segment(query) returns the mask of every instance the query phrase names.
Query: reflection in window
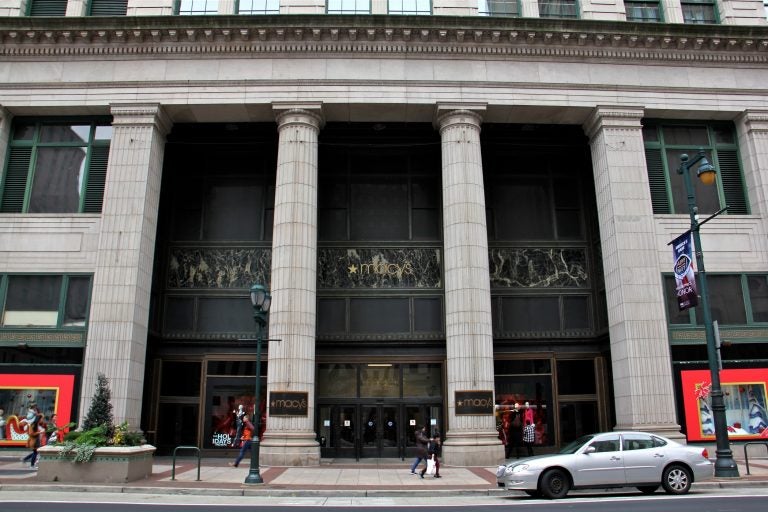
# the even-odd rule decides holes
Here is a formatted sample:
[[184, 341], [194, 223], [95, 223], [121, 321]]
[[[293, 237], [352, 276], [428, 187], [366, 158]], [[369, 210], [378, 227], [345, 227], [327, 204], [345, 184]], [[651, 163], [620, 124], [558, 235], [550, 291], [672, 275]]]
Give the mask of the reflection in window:
[[[216, 377], [207, 379], [205, 419], [205, 428], [203, 444], [203, 448], [229, 448], [240, 445], [237, 439], [237, 425], [235, 414], [241, 404], [248, 415], [252, 414], [254, 409], [254, 398], [255, 386], [252, 378], [230, 378]], [[267, 390], [266, 377], [262, 376], [260, 391], [261, 428], [260, 432], [262, 436], [266, 426], [266, 402]]]
[[578, 9], [576, 0], [538, 0], [540, 18], [578, 18]]
[[421, 364], [416, 363], [401, 365], [403, 374], [403, 397], [437, 397], [441, 396], [442, 385], [441, 368], [440, 364]]
[[15, 122], [6, 164], [6, 169], [0, 205], [0, 212], [13, 213], [97, 213], [101, 211], [111, 136], [111, 127], [92, 123], [63, 124], [28, 121], [22, 119]]
[[370, 14], [370, 0], [328, 0], [327, 5], [327, 14]]
[[644, 121], [645, 127], [643, 131], [648, 175], [654, 214], [689, 214], [684, 179], [677, 172], [681, 162], [681, 155], [686, 154], [692, 159], [703, 149], [708, 160], [716, 169], [715, 184], [705, 185], [695, 176], [699, 165], [694, 165], [690, 170], [700, 214], [711, 214], [728, 204], [727, 215], [744, 215], [749, 213], [742, 172], [732, 124], [692, 124], [658, 123], [654, 121]]
[[[496, 408], [499, 414], [497, 428], [509, 430], [523, 424], [526, 417], [532, 417], [535, 428], [535, 445], [550, 445], [554, 443], [554, 435], [552, 428], [553, 415], [550, 406], [552, 402], [552, 374], [526, 375], [501, 373], [512, 368], [503, 361], [495, 361], [495, 388]], [[529, 370], [534, 367], [545, 368], [546, 365], [534, 364]], [[519, 423], [514, 420], [517, 415], [522, 416]], [[511, 433], [517, 438], [517, 432]]]
[[239, 0], [238, 9], [238, 14], [279, 14], [280, 9], [279, 0]]
[[319, 364], [317, 371], [318, 397], [357, 397], [357, 369], [355, 365], [347, 364]]
[[370, 364], [361, 366], [360, 371], [360, 397], [400, 397], [400, 381], [399, 368], [397, 365], [385, 364]]
[[203, 15], [218, 14], [218, 0], [180, 0], [178, 12], [179, 15]]
[[[88, 314], [88, 301], [91, 283], [91, 276], [33, 275], [7, 275], [7, 288], [3, 310], [2, 327], [85, 327]], [[66, 291], [62, 300], [62, 290]]]
[[519, 4], [519, 0], [479, 0], [478, 7], [478, 14], [482, 16], [497, 16], [516, 17], [520, 15]]
[[405, 15], [427, 15], [431, 14], [431, 0], [388, 0], [388, 14]]
[[641, 22], [658, 22], [662, 21], [661, 16], [660, 2], [658, 0], [654, 1], [639, 0], [625, 0], [626, 21]]
[[716, 24], [718, 21], [716, 13], [714, 0], [682, 0], [681, 5], [685, 24]]

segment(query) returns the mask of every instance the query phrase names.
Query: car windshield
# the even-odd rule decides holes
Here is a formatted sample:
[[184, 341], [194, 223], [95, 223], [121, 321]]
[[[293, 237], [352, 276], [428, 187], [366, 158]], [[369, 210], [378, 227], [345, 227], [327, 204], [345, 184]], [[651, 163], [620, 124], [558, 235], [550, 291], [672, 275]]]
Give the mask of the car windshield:
[[572, 454], [581, 448], [584, 444], [588, 442], [596, 436], [593, 434], [582, 436], [571, 442], [562, 448], [558, 453], [563, 454]]

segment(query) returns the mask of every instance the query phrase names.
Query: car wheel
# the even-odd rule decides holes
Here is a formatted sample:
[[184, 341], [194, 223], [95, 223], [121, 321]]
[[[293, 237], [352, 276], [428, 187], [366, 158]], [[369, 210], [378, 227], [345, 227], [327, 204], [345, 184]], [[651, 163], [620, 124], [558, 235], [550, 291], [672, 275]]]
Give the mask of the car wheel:
[[660, 487], [657, 485], [653, 486], [641, 486], [637, 487], [638, 490], [645, 494], [652, 494], [656, 492], [656, 490]]
[[567, 495], [570, 486], [568, 477], [562, 470], [556, 469], [551, 469], [542, 476], [540, 487], [540, 491], [543, 496], [549, 499], [558, 499], [563, 498]]
[[528, 490], [523, 491], [530, 496], [536, 498], [537, 498], [541, 497], [541, 493], [537, 490], [536, 491]]
[[687, 494], [692, 484], [692, 476], [690, 471], [685, 467], [678, 465], [673, 465], [666, 468], [663, 473], [662, 480], [662, 485], [667, 493], [672, 494]]

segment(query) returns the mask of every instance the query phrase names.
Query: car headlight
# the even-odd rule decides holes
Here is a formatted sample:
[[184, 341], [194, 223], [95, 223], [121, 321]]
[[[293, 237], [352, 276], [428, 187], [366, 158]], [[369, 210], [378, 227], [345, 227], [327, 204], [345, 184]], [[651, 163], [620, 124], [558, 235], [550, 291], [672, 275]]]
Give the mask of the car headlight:
[[507, 470], [508, 475], [509, 474], [513, 474], [521, 472], [527, 470], [529, 466], [528, 464], [520, 464], [509, 467]]

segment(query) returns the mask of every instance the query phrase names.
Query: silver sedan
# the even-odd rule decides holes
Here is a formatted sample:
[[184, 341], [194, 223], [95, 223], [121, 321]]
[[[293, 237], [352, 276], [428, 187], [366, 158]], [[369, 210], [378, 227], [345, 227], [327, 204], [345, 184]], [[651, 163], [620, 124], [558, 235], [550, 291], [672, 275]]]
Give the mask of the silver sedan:
[[706, 449], [686, 446], [654, 434], [634, 431], [624, 432], [609, 432], [582, 436], [561, 449], [559, 453], [523, 459], [498, 467], [496, 475], [499, 486], [511, 490], [521, 490], [532, 496], [541, 496], [551, 499], [564, 498], [570, 489], [622, 487], [634, 486], [644, 493], [653, 493], [661, 486], [669, 494], [684, 494], [688, 492], [693, 482], [712, 478], [714, 466], [709, 460]]

